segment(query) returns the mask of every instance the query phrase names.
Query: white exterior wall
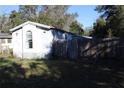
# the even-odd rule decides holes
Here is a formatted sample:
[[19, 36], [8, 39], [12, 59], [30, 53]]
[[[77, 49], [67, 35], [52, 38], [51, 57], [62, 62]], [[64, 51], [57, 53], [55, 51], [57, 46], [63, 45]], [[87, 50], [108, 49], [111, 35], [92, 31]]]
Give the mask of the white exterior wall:
[[13, 51], [13, 55], [17, 57], [21, 57], [22, 59], [22, 29], [19, 29], [19, 30], [12, 33], [12, 43]]
[[[24, 26], [23, 25], [22, 29], [16, 31], [12, 33], [12, 38], [13, 48], [13, 52], [15, 56], [23, 58], [35, 59], [36, 58], [47, 58], [47, 56], [46, 55], [50, 53], [52, 44], [53, 36], [51, 31], [47, 31], [37, 28], [36, 27], [36, 26], [29, 24], [28, 24]], [[29, 48], [27, 47], [26, 38], [26, 33], [27, 31], [31, 31], [32, 33], [32, 40], [33, 48]], [[18, 33], [18, 36], [16, 36], [16, 33]]]

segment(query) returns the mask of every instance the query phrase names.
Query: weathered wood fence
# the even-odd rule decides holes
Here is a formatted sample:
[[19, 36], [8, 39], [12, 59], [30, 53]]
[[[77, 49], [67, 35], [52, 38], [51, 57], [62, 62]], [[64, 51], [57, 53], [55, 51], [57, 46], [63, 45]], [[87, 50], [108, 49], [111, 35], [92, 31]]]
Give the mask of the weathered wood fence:
[[99, 58], [103, 57], [110, 58], [124, 58], [124, 39], [117, 38], [105, 39], [96, 39], [80, 38], [73, 38], [75, 39], [64, 41], [60, 40], [54, 41], [52, 50], [53, 50], [52, 54], [54, 57], [63, 58], [75, 59], [87, 57], [94, 58]]

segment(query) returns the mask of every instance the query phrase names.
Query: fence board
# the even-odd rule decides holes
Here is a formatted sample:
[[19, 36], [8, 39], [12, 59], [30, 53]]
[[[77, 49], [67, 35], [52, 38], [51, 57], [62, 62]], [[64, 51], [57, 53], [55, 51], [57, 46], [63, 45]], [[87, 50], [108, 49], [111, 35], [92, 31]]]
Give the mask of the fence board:
[[86, 57], [96, 58], [103, 57], [111, 58], [115, 57], [120, 58], [124, 58], [124, 39], [117, 39], [113, 38], [109, 39], [102, 39], [104, 40], [97, 39], [99, 40], [95, 39], [79, 38], [75, 38], [71, 40], [61, 41], [60, 40], [54, 41], [53, 46], [54, 50], [53, 48], [53, 55], [56, 57], [64, 58], [75, 59]]

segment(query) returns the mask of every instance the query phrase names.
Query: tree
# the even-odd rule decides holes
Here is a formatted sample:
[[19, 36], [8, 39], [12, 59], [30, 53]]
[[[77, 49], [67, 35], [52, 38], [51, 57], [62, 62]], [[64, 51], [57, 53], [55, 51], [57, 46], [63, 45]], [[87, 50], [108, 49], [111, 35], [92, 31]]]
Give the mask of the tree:
[[4, 14], [0, 16], [0, 32], [9, 32], [10, 27], [9, 24], [9, 16], [5, 14]]
[[95, 23], [93, 25], [93, 30], [91, 34], [93, 34], [91, 35], [97, 38], [104, 38], [108, 36], [107, 28], [105, 20], [102, 18], [98, 18], [100, 19], [97, 19]]
[[[63, 30], [64, 29], [67, 31], [72, 31], [70, 30], [71, 28], [71, 24], [76, 21], [76, 17], [78, 17], [78, 14], [76, 13], [72, 14], [74, 13], [70, 14], [66, 14], [65, 17], [65, 22], [63, 26]], [[79, 23], [78, 22], [78, 24], [79, 24]], [[77, 32], [78, 32], [78, 31], [77, 30]]]
[[54, 23], [54, 20], [51, 19], [47, 13], [43, 13], [39, 15], [37, 19], [38, 19], [37, 22], [40, 23], [48, 25], [52, 25], [53, 27]]
[[112, 5], [107, 5], [109, 6], [104, 5], [102, 6], [98, 6], [96, 7], [96, 11], [98, 11], [98, 12], [103, 14], [101, 15], [106, 21], [107, 27], [109, 28], [109, 32], [111, 29], [111, 34], [114, 36], [118, 36], [119, 37], [124, 36], [124, 6]]
[[75, 18], [78, 16], [77, 13], [71, 14], [67, 12], [67, 11], [69, 7], [70, 6], [64, 5], [44, 5], [40, 6], [30, 5], [21, 5], [20, 7], [19, 5], [19, 10], [18, 14], [19, 13], [21, 18], [20, 19], [24, 21], [22, 22], [28, 21], [28, 20], [44, 24], [53, 26], [57, 28], [62, 29], [66, 31], [69, 31], [71, 26], [70, 25], [75, 21], [77, 20]]
[[19, 8], [19, 12], [21, 15], [21, 19], [25, 21], [31, 20], [31, 22], [34, 18], [35, 19], [37, 12], [38, 6], [36, 5], [20, 5]]
[[41, 11], [43, 11], [49, 15], [49, 17], [56, 21], [57, 20], [61, 19], [65, 17], [65, 14], [67, 14], [67, 9], [68, 11], [69, 6], [65, 5], [43, 5], [42, 8], [43, 6], [43, 10]]
[[9, 17], [10, 21], [10, 26], [13, 27], [14, 27], [24, 22], [21, 18], [21, 15], [18, 11], [17, 13], [14, 9], [14, 11], [12, 11]]
[[[7, 18], [4, 18], [4, 16], [1, 16], [0, 19], [0, 28], [4, 30], [5, 30], [5, 29], [9, 31], [9, 29], [14, 27], [24, 22], [28, 21], [32, 21], [44, 24], [53, 26], [57, 28], [62, 29], [66, 31], [70, 31], [71, 28], [72, 29], [73, 29], [72, 31], [71, 29], [72, 33], [74, 30], [74, 28], [74, 27], [70, 25], [75, 25], [75, 32], [76, 30], [78, 34], [82, 29], [81, 30], [81, 25], [76, 21], [76, 17], [79, 15], [77, 13], [73, 13], [73, 14], [67, 12], [67, 11], [69, 7], [70, 6], [62, 5], [41, 5], [43, 6], [37, 5], [39, 6], [33, 5], [20, 5], [19, 7], [19, 11], [17, 11], [13, 10], [8, 17], [8, 22], [7, 20], [7, 22], [3, 20], [7, 19]], [[6, 26], [4, 25], [3, 27], [3, 23], [5, 22]], [[77, 24], [77, 29], [76, 27]], [[80, 27], [80, 31], [79, 29]]]
[[76, 21], [72, 22], [72, 24], [70, 26], [70, 30], [71, 32], [76, 34], [79, 35], [83, 35], [84, 31], [82, 28], [82, 26]]
[[90, 27], [86, 27], [84, 30], [84, 31], [83, 35], [87, 36], [91, 36], [92, 35], [93, 27], [92, 26]]
[[[68, 31], [70, 30], [70, 26], [72, 23], [73, 22], [77, 19], [75, 19], [78, 15], [76, 13], [74, 14], [67, 13], [67, 11], [69, 7], [70, 6], [62, 5], [44, 5], [44, 7], [43, 5], [40, 13], [40, 16], [44, 15], [43, 14], [47, 15], [47, 20], [49, 17], [50, 22], [48, 21], [49, 22], [48, 25], [51, 21], [51, 25], [56, 26], [54, 27], [58, 28]], [[40, 20], [43, 18], [39, 17], [42, 18], [38, 20]]]

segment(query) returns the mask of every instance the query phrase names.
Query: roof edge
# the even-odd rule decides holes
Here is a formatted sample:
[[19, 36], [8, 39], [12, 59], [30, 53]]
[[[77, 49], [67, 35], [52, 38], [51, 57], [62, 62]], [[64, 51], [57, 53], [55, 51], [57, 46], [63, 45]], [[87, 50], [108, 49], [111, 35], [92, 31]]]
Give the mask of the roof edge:
[[53, 28], [54, 28], [54, 27], [42, 24], [34, 22], [28, 21], [26, 22], [25, 22], [9, 30], [11, 32], [12, 32], [17, 29], [22, 27], [28, 24], [30, 24], [43, 27], [46, 28], [50, 28], [48, 29]]

